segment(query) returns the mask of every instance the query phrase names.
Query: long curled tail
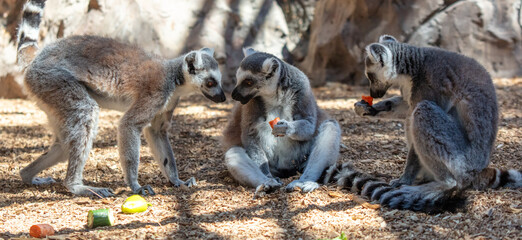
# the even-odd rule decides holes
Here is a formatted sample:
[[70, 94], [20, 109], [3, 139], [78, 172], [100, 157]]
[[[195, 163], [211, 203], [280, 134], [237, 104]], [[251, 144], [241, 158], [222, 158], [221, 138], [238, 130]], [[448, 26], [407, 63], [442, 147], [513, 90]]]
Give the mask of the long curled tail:
[[349, 189], [353, 192], [360, 194], [373, 201], [379, 201], [381, 205], [387, 206], [391, 208], [402, 209], [432, 213], [447, 211], [454, 211], [465, 203], [465, 199], [461, 195], [462, 191], [453, 186], [449, 186], [443, 183], [435, 182], [431, 182], [415, 186], [403, 186], [399, 188], [393, 188], [390, 184], [383, 180], [355, 169], [351, 163], [345, 163], [332, 166], [327, 171], [323, 180], [324, 184], [334, 182], [341, 187]]
[[31, 63], [35, 56], [38, 49], [38, 45], [37, 42], [39, 34], [39, 27], [43, 13], [44, 8], [46, 0], [28, 0], [23, 8], [22, 19], [18, 30], [17, 43], [17, 58], [18, 64], [25, 68]]

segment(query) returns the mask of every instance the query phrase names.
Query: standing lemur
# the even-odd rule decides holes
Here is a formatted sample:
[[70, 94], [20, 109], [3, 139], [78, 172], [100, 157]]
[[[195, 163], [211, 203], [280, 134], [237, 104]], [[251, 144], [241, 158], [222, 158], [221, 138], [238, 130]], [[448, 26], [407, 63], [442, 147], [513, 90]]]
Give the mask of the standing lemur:
[[[338, 123], [317, 106], [309, 81], [305, 74], [298, 69], [270, 54], [258, 52], [250, 48], [244, 50], [245, 57], [242, 61], [236, 75], [238, 83], [232, 93], [232, 98], [242, 103], [236, 105], [232, 111], [229, 123], [223, 133], [223, 142], [226, 152], [225, 157], [226, 165], [232, 176], [239, 182], [245, 185], [256, 188], [256, 192], [270, 192], [282, 186], [281, 177], [288, 177], [301, 172], [301, 177], [286, 186], [286, 190], [292, 190], [298, 187], [305, 192], [313, 191], [320, 186], [317, 182], [327, 168], [335, 164], [339, 156], [340, 137], [341, 133]], [[277, 117], [281, 119], [272, 129], [268, 122]]]
[[226, 101], [221, 86], [221, 76], [217, 62], [213, 57], [213, 50], [206, 48], [196, 51], [192, 51], [178, 58], [166, 60], [145, 52], [137, 47], [121, 43], [112, 39], [94, 36], [75, 36], [62, 39], [45, 47], [37, 54], [37, 39], [45, 0], [29, 0], [23, 8], [23, 18], [19, 29], [18, 44], [18, 62], [25, 67], [25, 86], [42, 110], [46, 112], [50, 126], [55, 136], [55, 141], [47, 152], [20, 171], [23, 182], [30, 184], [45, 184], [55, 182], [50, 178], [41, 178], [35, 177], [38, 173], [62, 161], [69, 160], [64, 184], [71, 193], [85, 195], [96, 194], [104, 197], [113, 195], [112, 190], [105, 188], [99, 188], [83, 185], [82, 173], [96, 134], [100, 107], [118, 110], [124, 112], [118, 127], [118, 145], [121, 164], [125, 177], [125, 181], [134, 193], [147, 194], [155, 194], [150, 185], [142, 186], [138, 183], [138, 172], [140, 141], [140, 134], [143, 130], [154, 157], [164, 175], [176, 186], [183, 184], [191, 185], [195, 182], [193, 178], [185, 182], [179, 179], [176, 163], [168, 137], [172, 114], [180, 96], [200, 91], [208, 98], [216, 102]]
[[404, 172], [400, 178], [388, 184], [356, 170], [348, 164], [336, 169], [332, 168], [326, 180], [333, 175], [340, 185], [344, 185], [362, 193], [369, 197], [393, 208], [417, 210], [431, 212], [450, 207], [452, 202], [467, 188], [483, 189], [489, 187], [494, 188], [502, 186], [517, 188], [522, 187], [522, 173], [517, 170], [502, 171], [488, 166], [498, 127], [498, 109], [495, 89], [490, 76], [484, 68], [474, 60], [459, 54], [436, 48], [421, 48], [398, 42], [395, 38], [385, 35], [380, 37], [379, 43], [370, 44], [366, 48], [365, 70], [370, 83], [370, 93], [373, 98], [382, 98], [390, 86], [400, 86], [401, 96], [383, 100], [371, 106], [362, 101], [355, 104], [355, 110], [358, 115], [366, 117], [400, 119], [405, 120], [406, 138], [409, 150]]

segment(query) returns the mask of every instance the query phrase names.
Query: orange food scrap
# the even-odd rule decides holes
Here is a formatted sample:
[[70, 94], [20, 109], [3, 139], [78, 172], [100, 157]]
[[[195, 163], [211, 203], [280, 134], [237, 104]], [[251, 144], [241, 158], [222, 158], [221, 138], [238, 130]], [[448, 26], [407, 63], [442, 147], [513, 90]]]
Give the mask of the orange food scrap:
[[364, 96], [363, 94], [362, 99], [362, 100], [366, 101], [371, 107], [373, 103], [373, 98], [370, 96]]
[[29, 232], [30, 236], [37, 238], [43, 238], [47, 236], [50, 236], [55, 234], [55, 230], [54, 229], [51, 225], [47, 224], [37, 224], [30, 227], [30, 231]]
[[273, 130], [275, 124], [277, 124], [277, 123], [280, 119], [281, 118], [277, 117], [276, 118], [270, 121], [269, 122], [270, 125]]

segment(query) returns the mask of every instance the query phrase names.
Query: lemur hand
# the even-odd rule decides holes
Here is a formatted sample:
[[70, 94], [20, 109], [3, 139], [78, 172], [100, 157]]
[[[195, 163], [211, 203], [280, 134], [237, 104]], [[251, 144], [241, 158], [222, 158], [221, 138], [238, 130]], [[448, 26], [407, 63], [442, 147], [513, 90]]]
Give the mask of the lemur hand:
[[355, 103], [354, 105], [354, 109], [357, 115], [362, 116], [375, 116], [378, 112], [375, 108], [369, 105], [370, 104], [363, 100], [360, 101]]
[[277, 137], [283, 137], [287, 135], [288, 135], [289, 125], [289, 123], [285, 120], [280, 120], [273, 126], [272, 133], [273, 135]]

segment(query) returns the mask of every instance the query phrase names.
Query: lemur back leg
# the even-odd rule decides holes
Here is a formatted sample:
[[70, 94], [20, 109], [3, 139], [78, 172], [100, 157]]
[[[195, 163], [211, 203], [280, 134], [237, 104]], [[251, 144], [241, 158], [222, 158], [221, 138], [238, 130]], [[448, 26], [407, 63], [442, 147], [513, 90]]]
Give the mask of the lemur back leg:
[[42, 177], [34, 177], [40, 172], [53, 166], [58, 163], [66, 160], [67, 154], [63, 150], [61, 144], [57, 141], [53, 143], [53, 144], [48, 151], [40, 156], [34, 161], [20, 171], [20, 174], [24, 183], [28, 184], [41, 185], [50, 184], [56, 181], [50, 177], [40, 178]]
[[244, 185], [252, 187], [256, 187], [263, 186], [263, 188], [268, 188], [268, 190], [274, 190], [283, 184], [279, 181], [271, 177], [270, 173], [263, 173], [262, 168], [268, 168], [268, 166], [260, 166], [253, 160], [248, 155], [245, 149], [241, 147], [236, 146], [229, 149], [225, 154], [225, 159], [226, 165], [229, 171], [234, 178], [239, 182]]
[[41, 69], [47, 73], [34, 78], [26, 80], [35, 95], [46, 106], [44, 110], [55, 118], [55, 126], [59, 126], [59, 137], [63, 151], [66, 152], [69, 159], [68, 164], [66, 177], [64, 183], [67, 188], [71, 193], [79, 195], [92, 195], [95, 193], [103, 197], [105, 197], [113, 195], [112, 190], [105, 188], [98, 188], [87, 186], [83, 184], [83, 172], [85, 164], [88, 158], [97, 129], [99, 108], [97, 103], [89, 95], [87, 91], [72, 74], [66, 70], [58, 69]]
[[393, 190], [383, 194], [380, 198], [381, 203], [389, 206], [393, 208], [401, 208], [417, 210], [441, 209], [437, 205], [447, 199], [453, 197], [469, 184], [471, 177], [467, 170], [471, 168], [467, 164], [466, 153], [469, 145], [463, 131], [457, 122], [450, 116], [433, 102], [427, 101], [422, 101], [417, 106], [412, 115], [411, 133], [413, 138], [413, 145], [423, 169], [427, 170], [434, 177], [435, 181], [415, 186], [404, 186], [399, 189]]
[[309, 156], [303, 173], [299, 179], [293, 181], [287, 185], [286, 190], [291, 191], [298, 187], [304, 192], [311, 192], [319, 187], [318, 181], [325, 170], [336, 163], [339, 157], [339, 152], [341, 136], [341, 131], [338, 123], [332, 120], [326, 120], [319, 127], [318, 134], [315, 138], [313, 144], [312, 149]]
[[422, 167], [419, 161], [419, 159], [417, 155], [413, 146], [411, 144], [408, 154], [405, 167], [403, 173], [399, 179], [392, 180], [390, 183], [391, 186], [396, 188], [402, 185], [412, 185], [421, 171]]

